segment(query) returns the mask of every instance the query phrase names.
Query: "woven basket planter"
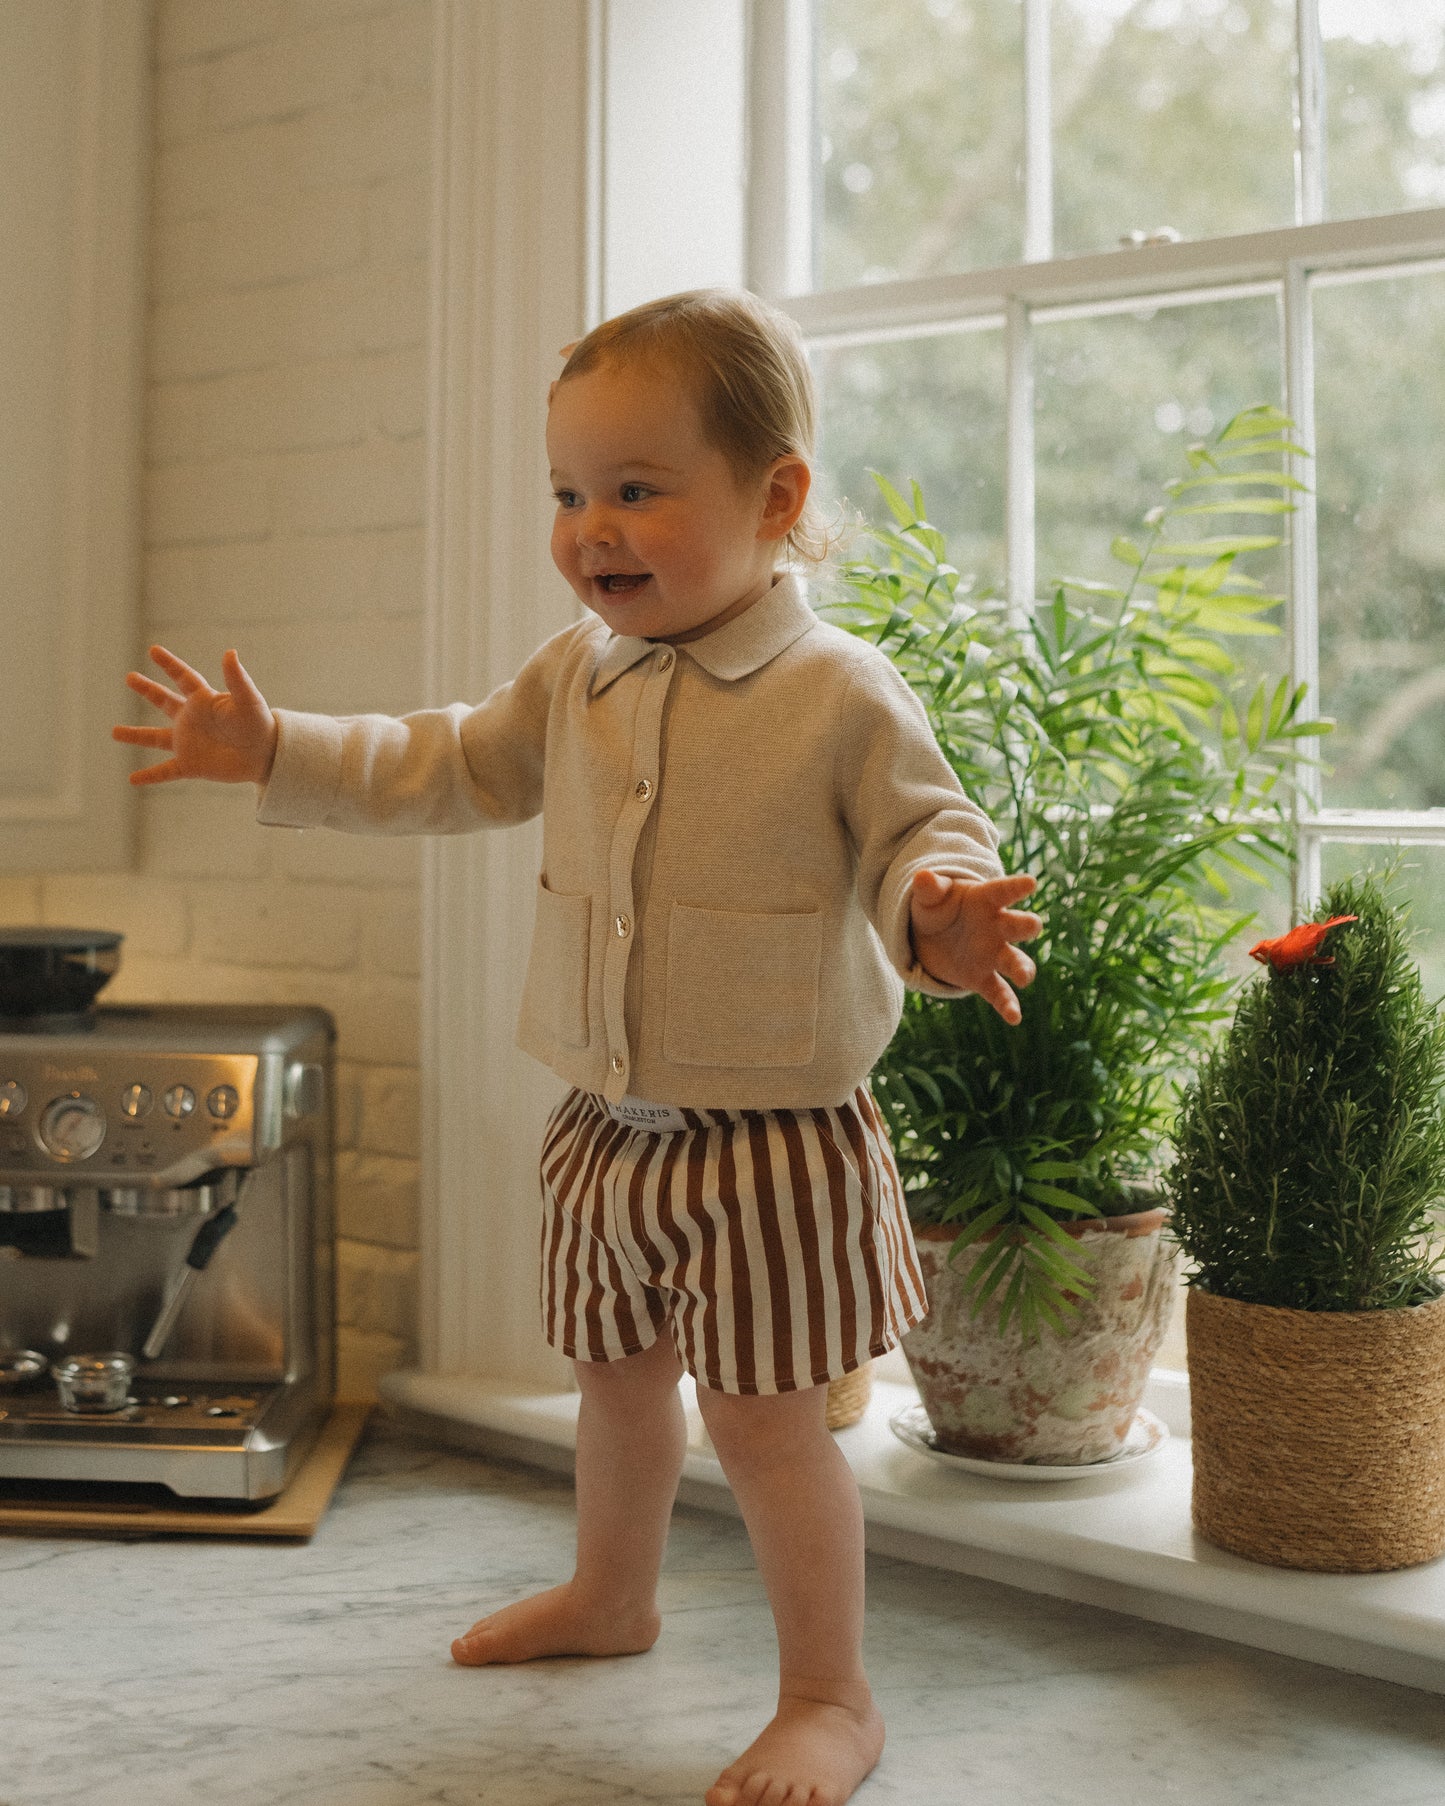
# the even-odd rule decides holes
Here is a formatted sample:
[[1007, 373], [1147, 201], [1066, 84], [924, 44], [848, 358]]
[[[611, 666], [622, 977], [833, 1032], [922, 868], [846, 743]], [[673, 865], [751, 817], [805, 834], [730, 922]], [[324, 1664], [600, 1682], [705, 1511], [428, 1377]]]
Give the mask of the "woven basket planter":
[[872, 1388], [872, 1361], [865, 1361], [851, 1372], [828, 1383], [825, 1420], [829, 1431], [849, 1428], [861, 1420], [867, 1408]]
[[1272, 1566], [1338, 1573], [1372, 1572], [1414, 1565], [1445, 1553], [1445, 1297], [1414, 1308], [1360, 1312], [1312, 1312], [1241, 1303], [1190, 1289], [1186, 1316], [1193, 1430], [1193, 1518], [1200, 1535], [1221, 1548]]
[[947, 1452], [1003, 1462], [1081, 1465], [1108, 1459], [1122, 1450], [1175, 1303], [1178, 1252], [1162, 1233], [1166, 1212], [1154, 1210], [1066, 1225], [1096, 1285], [1062, 1336], [1046, 1332], [1037, 1343], [1026, 1343], [1015, 1319], [1001, 1331], [996, 1297], [974, 1317], [964, 1281], [981, 1248], [969, 1248], [955, 1265], [947, 1257], [958, 1230], [948, 1226], [914, 1228], [930, 1307], [927, 1319], [904, 1338], [905, 1353], [939, 1446]]

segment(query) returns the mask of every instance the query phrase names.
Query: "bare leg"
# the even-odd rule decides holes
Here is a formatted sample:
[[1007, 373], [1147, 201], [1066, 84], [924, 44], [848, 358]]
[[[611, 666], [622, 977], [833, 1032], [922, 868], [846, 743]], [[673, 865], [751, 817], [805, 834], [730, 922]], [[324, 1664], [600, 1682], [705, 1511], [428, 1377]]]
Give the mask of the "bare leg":
[[612, 1363], [575, 1363], [581, 1393], [576, 1458], [577, 1556], [573, 1579], [482, 1619], [452, 1644], [452, 1657], [463, 1666], [514, 1663], [544, 1656], [636, 1654], [653, 1646], [661, 1627], [654, 1596], [686, 1445], [685, 1421], [677, 1386], [682, 1370], [670, 1342], [664, 1336], [647, 1351]]
[[736, 1397], [698, 1387], [699, 1402], [709, 1433], [742, 1511], [773, 1612], [779, 1647], [779, 1701], [776, 1716], [747, 1750], [724, 1770], [706, 1796], [707, 1806], [843, 1806], [879, 1759], [885, 1732], [863, 1669], [864, 1541], [861, 1501], [851, 1471], [825, 1425], [826, 1387], [772, 1397]]

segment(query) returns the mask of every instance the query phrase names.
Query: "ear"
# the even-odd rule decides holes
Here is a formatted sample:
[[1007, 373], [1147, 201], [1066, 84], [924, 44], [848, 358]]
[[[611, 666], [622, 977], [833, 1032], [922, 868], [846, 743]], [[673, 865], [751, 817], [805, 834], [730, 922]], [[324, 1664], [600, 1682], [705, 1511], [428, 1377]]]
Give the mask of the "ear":
[[809, 465], [801, 457], [790, 455], [777, 460], [767, 473], [764, 482], [763, 509], [757, 537], [765, 541], [779, 541], [785, 538], [801, 516], [811, 488], [812, 475]]

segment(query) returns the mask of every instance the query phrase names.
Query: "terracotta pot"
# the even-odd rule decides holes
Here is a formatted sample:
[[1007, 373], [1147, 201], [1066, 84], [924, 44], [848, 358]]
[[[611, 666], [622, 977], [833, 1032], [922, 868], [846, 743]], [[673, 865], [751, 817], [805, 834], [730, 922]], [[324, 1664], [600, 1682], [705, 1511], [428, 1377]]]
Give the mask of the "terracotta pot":
[[1016, 1319], [1000, 1331], [996, 1296], [974, 1317], [964, 1282], [982, 1247], [967, 1248], [955, 1266], [947, 1258], [958, 1229], [947, 1226], [914, 1229], [930, 1305], [928, 1318], [904, 1338], [905, 1353], [940, 1448], [953, 1453], [1008, 1462], [1079, 1465], [1105, 1460], [1122, 1449], [1137, 1411], [1153, 1360], [1167, 1331], [1176, 1296], [1179, 1250], [1162, 1234], [1166, 1211], [1154, 1210], [1066, 1225], [1096, 1283], [1061, 1336], [1046, 1331], [1037, 1343], [1026, 1343]]
[[1193, 1436], [1194, 1524], [1205, 1539], [1238, 1555], [1280, 1567], [1342, 1573], [1383, 1571], [1424, 1562], [1445, 1553], [1445, 1297], [1415, 1307], [1357, 1312], [1316, 1312], [1247, 1304], [1190, 1288], [1186, 1314]]

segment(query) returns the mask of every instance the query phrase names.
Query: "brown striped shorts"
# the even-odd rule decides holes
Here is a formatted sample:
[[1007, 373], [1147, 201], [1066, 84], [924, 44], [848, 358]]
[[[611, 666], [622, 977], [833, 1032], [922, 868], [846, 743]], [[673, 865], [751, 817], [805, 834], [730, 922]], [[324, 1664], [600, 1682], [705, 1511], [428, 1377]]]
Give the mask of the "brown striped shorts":
[[846, 1104], [798, 1110], [682, 1110], [687, 1128], [660, 1132], [616, 1122], [601, 1099], [575, 1089], [553, 1110], [543, 1146], [542, 1306], [545, 1331], [551, 1344], [576, 1361], [612, 1361], [643, 1351], [666, 1329], [685, 1367], [704, 1387], [736, 1394], [771, 1394], [823, 1384], [889, 1349], [926, 1314], [926, 1299], [892, 1152], [871, 1094], [861, 1087]]

